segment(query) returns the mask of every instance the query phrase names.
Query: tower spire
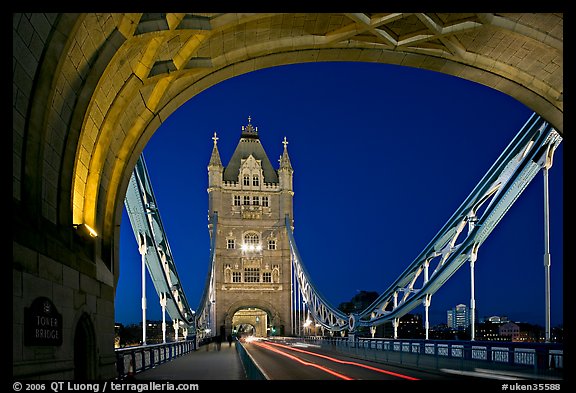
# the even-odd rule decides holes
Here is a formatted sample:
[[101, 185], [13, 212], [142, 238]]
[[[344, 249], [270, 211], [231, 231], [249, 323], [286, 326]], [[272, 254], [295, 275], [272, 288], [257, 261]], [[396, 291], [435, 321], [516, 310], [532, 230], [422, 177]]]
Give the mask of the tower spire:
[[223, 167], [217, 146], [218, 137], [216, 132], [214, 132], [214, 134], [212, 138], [213, 142], [213, 148], [210, 160], [208, 165], [209, 169], [212, 167], [218, 167], [222, 168]]
[[282, 142], [284, 146], [283, 154], [281, 156], [279, 162], [280, 160], [280, 169], [287, 169], [291, 171], [292, 169], [291, 163], [289, 157], [287, 149], [288, 142], [286, 137], [285, 136]]

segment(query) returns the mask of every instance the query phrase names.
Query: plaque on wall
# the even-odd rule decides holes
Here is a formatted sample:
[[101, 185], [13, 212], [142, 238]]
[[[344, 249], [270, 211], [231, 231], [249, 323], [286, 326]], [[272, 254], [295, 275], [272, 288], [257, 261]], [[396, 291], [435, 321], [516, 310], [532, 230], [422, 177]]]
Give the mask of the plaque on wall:
[[47, 297], [38, 297], [32, 303], [30, 307], [25, 308], [24, 329], [24, 345], [54, 346], [58, 346], [62, 344], [62, 316], [58, 312], [53, 303]]

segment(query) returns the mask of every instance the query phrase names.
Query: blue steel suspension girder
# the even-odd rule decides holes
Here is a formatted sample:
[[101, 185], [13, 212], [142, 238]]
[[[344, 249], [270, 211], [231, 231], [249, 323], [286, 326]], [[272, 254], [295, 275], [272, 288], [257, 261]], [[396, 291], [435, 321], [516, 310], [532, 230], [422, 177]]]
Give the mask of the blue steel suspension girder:
[[131, 176], [124, 201], [136, 240], [140, 248], [143, 238], [145, 242], [145, 257], [146, 266], [159, 297], [167, 296], [166, 309], [172, 320], [181, 320], [187, 328], [194, 328], [194, 312], [190, 307], [180, 281], [172, 253], [166, 235], [146, 165], [143, 154], [138, 160]]
[[[556, 131], [540, 117], [534, 114], [474, 190], [435, 238], [440, 240], [452, 229], [458, 226], [469, 217], [468, 212], [479, 208], [478, 204], [487, 202], [486, 193], [492, 199], [481, 217], [475, 217], [475, 225], [461, 244], [452, 244], [446, 258], [435, 270], [428, 281], [409, 298], [405, 298], [397, 307], [389, 311], [378, 313], [375, 318], [370, 314], [402, 287], [401, 282], [421, 269], [422, 264], [432, 254], [434, 239], [430, 244], [399, 278], [371, 305], [360, 313], [362, 319], [358, 322], [358, 326], [370, 326], [379, 324], [404, 315], [420, 304], [424, 298], [436, 292], [477, 250], [504, 215], [541, 168], [541, 157], [543, 153], [555, 149], [562, 139]], [[453, 242], [458, 236], [460, 232], [454, 231]]]
[[[544, 119], [534, 113], [461, 205], [415, 260], [405, 270], [373, 303], [359, 313], [348, 316], [332, 306], [318, 292], [314, 287], [300, 257], [288, 218], [286, 224], [293, 256], [293, 262], [302, 296], [314, 300], [307, 303], [310, 312], [321, 325], [333, 331], [353, 330], [361, 326], [376, 326], [403, 316], [433, 295], [466, 261], [475, 258], [480, 246], [542, 167], [550, 161], [554, 151], [563, 139]], [[440, 262], [428, 277], [430, 262], [440, 257]], [[469, 229], [463, 241], [457, 243], [467, 224]], [[416, 283], [426, 271], [420, 287], [415, 289]], [[486, 209], [479, 214], [480, 208], [487, 203]], [[332, 322], [335, 317], [339, 323]], [[326, 317], [327, 311], [332, 318]], [[325, 311], [321, 316], [319, 310]]]

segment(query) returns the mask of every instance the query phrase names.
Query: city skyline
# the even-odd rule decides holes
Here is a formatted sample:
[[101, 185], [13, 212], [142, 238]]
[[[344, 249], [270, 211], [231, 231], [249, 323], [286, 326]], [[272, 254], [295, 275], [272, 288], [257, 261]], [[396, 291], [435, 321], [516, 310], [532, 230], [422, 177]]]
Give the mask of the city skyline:
[[[469, 81], [434, 72], [381, 64], [328, 63], [291, 65], [262, 70], [230, 79], [202, 92], [173, 113], [153, 135], [144, 152], [161, 215], [189, 303], [196, 309], [204, 285], [208, 263], [209, 247], [207, 224], [207, 169], [214, 131], [218, 133], [218, 145], [224, 166], [228, 163], [249, 115], [258, 129], [264, 148], [276, 169], [285, 136], [294, 172], [294, 205], [295, 237], [305, 265], [319, 290], [335, 306], [352, 298], [358, 290], [383, 292], [433, 237], [493, 163], [533, 112], [506, 95]], [[544, 325], [544, 302], [542, 174], [537, 175], [480, 249], [476, 266], [476, 299], [479, 315], [507, 315], [510, 319]], [[563, 144], [559, 144], [550, 173], [552, 282], [552, 327], [563, 322], [563, 252], [562, 213]], [[116, 297], [116, 321], [122, 323], [141, 322], [139, 282], [140, 256], [125, 212], [121, 224], [120, 275]], [[469, 270], [466, 263], [432, 298], [430, 310], [431, 323], [436, 325], [454, 304], [470, 304]], [[149, 280], [148, 319], [161, 319], [160, 308]], [[411, 313], [422, 313], [419, 307]]]

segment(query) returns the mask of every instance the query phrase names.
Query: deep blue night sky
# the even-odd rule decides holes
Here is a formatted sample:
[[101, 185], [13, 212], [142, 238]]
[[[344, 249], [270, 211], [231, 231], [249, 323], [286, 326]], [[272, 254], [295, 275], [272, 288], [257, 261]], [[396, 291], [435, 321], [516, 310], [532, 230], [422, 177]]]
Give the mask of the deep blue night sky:
[[[294, 174], [294, 204], [295, 238], [305, 264], [318, 289], [335, 306], [350, 299], [360, 290], [382, 292], [403, 272], [457, 209], [531, 115], [532, 111], [509, 96], [475, 83], [439, 73], [412, 68], [370, 63], [317, 63], [274, 67], [231, 78], [197, 95], [171, 115], [148, 142], [144, 154], [167, 235], [189, 303], [196, 310], [205, 283], [209, 252], [207, 181], [207, 166], [213, 145], [212, 134], [218, 132], [218, 146], [224, 166], [230, 159], [249, 115], [258, 129], [262, 143], [275, 169], [283, 147], [281, 142], [286, 135]], [[477, 316], [507, 315], [511, 320], [544, 325], [543, 210], [543, 176], [539, 173], [480, 248], [475, 268]], [[550, 175], [552, 327], [563, 322], [563, 142], [556, 151]], [[125, 211], [121, 222], [120, 277], [116, 294], [116, 321], [124, 324], [141, 322], [140, 255]], [[470, 304], [469, 266], [468, 262], [431, 298], [430, 324], [446, 323], [446, 311], [459, 303]], [[152, 283], [148, 281], [148, 319], [162, 319], [161, 310]], [[421, 305], [412, 312], [424, 313]]]

